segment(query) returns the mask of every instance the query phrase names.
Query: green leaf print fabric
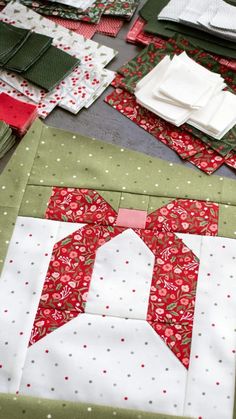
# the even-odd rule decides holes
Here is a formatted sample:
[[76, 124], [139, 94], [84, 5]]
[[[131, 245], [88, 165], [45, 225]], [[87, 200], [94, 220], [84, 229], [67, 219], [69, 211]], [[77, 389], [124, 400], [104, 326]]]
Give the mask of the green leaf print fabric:
[[[21, 3], [39, 13], [46, 16], [53, 16], [60, 17], [68, 19], [77, 20], [81, 20], [86, 22], [95, 23], [99, 23], [101, 17], [105, 9], [107, 4], [107, 0], [97, 0], [91, 7], [84, 11], [82, 11], [73, 7], [68, 6], [55, 2], [48, 2], [39, 0], [35, 1], [31, 0], [21, 0]], [[7, 0], [8, 3], [12, 0]]]

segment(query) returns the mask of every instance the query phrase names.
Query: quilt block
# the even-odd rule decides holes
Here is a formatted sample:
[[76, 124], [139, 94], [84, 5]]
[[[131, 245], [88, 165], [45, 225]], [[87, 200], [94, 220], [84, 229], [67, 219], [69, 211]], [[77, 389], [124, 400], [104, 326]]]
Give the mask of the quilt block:
[[144, 155], [72, 133], [48, 127], [37, 120], [21, 142], [1, 177], [1, 207], [0, 228], [2, 232], [0, 298], [0, 411], [4, 418], [57, 418], [109, 418], [113, 417], [130, 418], [233, 418], [234, 409], [235, 357], [235, 325], [236, 209], [235, 180], [214, 176], [209, 180], [207, 175]]

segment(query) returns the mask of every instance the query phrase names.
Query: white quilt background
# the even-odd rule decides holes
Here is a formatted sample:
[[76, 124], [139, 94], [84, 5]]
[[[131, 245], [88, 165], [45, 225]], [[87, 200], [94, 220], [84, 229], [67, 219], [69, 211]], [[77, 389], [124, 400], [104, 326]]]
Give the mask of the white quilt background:
[[[54, 399], [64, 399], [168, 414], [198, 417], [206, 419], [232, 419], [235, 375], [235, 314], [236, 300], [235, 283], [236, 261], [236, 240], [214, 237], [206, 237], [178, 234], [183, 240], [200, 258], [200, 269], [198, 281], [190, 363], [189, 371], [185, 368], [145, 320], [129, 318], [107, 316], [91, 312], [82, 314], [28, 348], [29, 337], [54, 243], [76, 230], [84, 225], [66, 223], [22, 217], [18, 217], [14, 233], [9, 248], [0, 283], [0, 391], [5, 392], [14, 392], [20, 389], [20, 394], [44, 397]], [[99, 285], [102, 294], [98, 273], [102, 272], [100, 264], [95, 270], [91, 292]], [[120, 293], [125, 296], [124, 282], [119, 285], [111, 292]], [[150, 253], [145, 253], [141, 263], [151, 263]], [[127, 290], [133, 281], [132, 274], [126, 275]], [[110, 241], [110, 250], [114, 245], [122, 245], [121, 237], [117, 236], [119, 243]], [[136, 272], [139, 266], [134, 251]], [[127, 233], [132, 242], [133, 233]], [[104, 260], [104, 273], [108, 266]], [[105, 253], [105, 247], [98, 252]]]

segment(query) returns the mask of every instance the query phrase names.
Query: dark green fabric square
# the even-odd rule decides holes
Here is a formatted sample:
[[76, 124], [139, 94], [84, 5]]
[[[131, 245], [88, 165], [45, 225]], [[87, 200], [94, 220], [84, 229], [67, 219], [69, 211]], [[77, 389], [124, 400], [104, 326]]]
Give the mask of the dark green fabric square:
[[76, 58], [53, 46], [50, 46], [46, 52], [41, 56], [39, 60], [26, 71], [22, 73], [23, 77], [35, 84], [43, 88], [48, 91], [52, 90], [55, 87], [69, 74], [71, 73], [75, 66], [79, 64], [80, 60]]
[[16, 27], [13, 26], [3, 22], [0, 22], [0, 66], [2, 65], [10, 59], [18, 50], [24, 43], [27, 39], [30, 34], [28, 30]]
[[5, 68], [13, 71], [20, 72], [25, 71], [37, 61], [45, 52], [50, 46], [52, 42], [52, 38], [47, 36], [32, 32], [26, 41], [21, 47], [14, 55], [4, 66]]

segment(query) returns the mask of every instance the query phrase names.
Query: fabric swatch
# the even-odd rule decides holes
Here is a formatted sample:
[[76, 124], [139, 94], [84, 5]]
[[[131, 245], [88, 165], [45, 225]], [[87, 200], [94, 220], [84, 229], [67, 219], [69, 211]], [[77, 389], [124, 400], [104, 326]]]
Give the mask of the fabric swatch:
[[66, 6], [55, 2], [51, 4], [38, 0], [35, 2], [32, 0], [21, 0], [21, 3], [26, 6], [43, 15], [50, 16], [55, 16], [63, 18], [70, 19], [78, 20], [93, 23], [98, 23], [105, 9], [108, 0], [96, 0], [94, 4], [91, 7], [84, 11], [76, 10], [76, 8], [70, 6]]
[[[215, 72], [222, 74], [222, 76], [226, 78], [226, 81], [234, 93], [236, 91], [235, 87], [236, 85], [234, 80], [235, 72], [227, 67], [214, 60], [214, 58], [207, 54], [192, 48], [192, 45], [187, 42], [183, 41], [185, 45], [182, 48], [182, 40], [178, 38], [178, 41], [170, 40], [166, 42], [163, 49], [157, 48], [151, 44], [133, 59], [119, 69], [118, 72], [124, 76], [120, 79], [117, 87], [120, 87], [133, 93], [139, 80], [141, 79], [141, 74], [144, 76], [150, 72], [161, 60], [168, 53], [172, 54], [174, 51], [180, 53], [182, 49], [186, 49], [189, 56], [205, 67], [209, 68]], [[212, 146], [217, 151], [221, 152], [225, 155], [232, 149], [236, 146], [235, 139], [235, 129], [231, 130], [221, 141], [220, 143], [212, 138], [192, 128], [192, 132], [208, 145]], [[178, 47], [178, 51], [174, 48]]]
[[192, 137], [189, 133], [185, 132], [180, 128], [174, 127], [170, 124], [139, 105], [136, 101], [134, 95], [119, 88], [105, 98], [106, 103], [107, 103], [116, 109], [123, 112], [121, 113], [126, 116], [134, 122], [141, 126], [145, 130], [151, 134], [156, 138], [168, 146], [179, 154], [181, 158], [186, 159], [205, 149], [205, 146], [196, 137]]
[[210, 136], [218, 140], [229, 136], [229, 131], [235, 126], [236, 120], [235, 106], [236, 104], [236, 95], [223, 89], [226, 85], [223, 78], [219, 74], [210, 71], [193, 61], [185, 52], [174, 56], [172, 60], [167, 56], [143, 78], [136, 84], [135, 95], [138, 103], [177, 126], [179, 126], [186, 122], [191, 125]]
[[235, 23], [236, 15], [236, 7], [225, 2], [221, 1], [218, 8], [217, 8], [216, 12], [210, 21], [210, 25], [216, 28], [220, 29], [224, 29], [224, 30], [236, 32], [236, 27]]
[[235, 152], [231, 152], [225, 160], [225, 164], [226, 164], [234, 169], [236, 169], [236, 154]]
[[220, 167], [224, 164], [225, 159], [213, 150], [211, 149], [207, 149], [206, 147], [206, 149], [200, 152], [189, 158], [190, 162], [195, 165], [206, 173], [210, 175], [214, 172]]
[[14, 54], [12, 58], [5, 63], [4, 68], [21, 73], [21, 72], [25, 71], [35, 63], [42, 58], [44, 54], [50, 46], [52, 42], [52, 38], [47, 36], [35, 33], [30, 33], [29, 37], [20, 49]]
[[79, 59], [76, 58], [53, 46], [50, 46], [37, 62], [36, 62], [27, 70], [23, 72], [23, 75], [26, 79], [48, 91], [49, 91], [56, 87], [62, 80], [66, 78], [79, 63]]
[[222, 3], [221, 0], [208, 0], [208, 4], [205, 4], [205, 9], [202, 14], [198, 17], [197, 23], [206, 31], [213, 34], [218, 37], [221, 38], [226, 39], [230, 41], [235, 41], [236, 39], [236, 35], [235, 33], [228, 30], [214, 28], [210, 23], [212, 19], [216, 13], [217, 9], [222, 7]]
[[148, 22], [145, 26], [145, 31], [149, 32], [153, 34], [162, 36], [166, 38], [170, 38], [175, 37], [177, 33], [185, 37], [188, 41], [193, 43], [197, 48], [200, 48], [215, 54], [221, 55], [224, 57], [232, 58], [236, 58], [235, 45], [233, 41], [228, 40], [226, 47], [225, 41], [209, 33], [204, 32], [195, 28], [186, 26], [172, 21], [165, 21], [157, 20], [157, 16], [161, 11], [168, 3], [168, 0], [159, 0], [158, 2], [154, 0], [148, 0], [143, 7], [139, 12], [142, 18]]
[[107, 5], [104, 11], [104, 15], [108, 15], [112, 16], [121, 17], [124, 19], [130, 20], [134, 14], [136, 9], [137, 8], [140, 1], [141, 0], [128, 0], [124, 2], [125, 1], [119, 0], [108, 0]]
[[24, 135], [32, 123], [33, 123], [37, 116], [37, 106], [27, 103], [18, 100], [4, 93], [0, 93], [0, 120], [4, 121], [20, 136]]
[[185, 8], [188, 4], [188, 0], [170, 0], [167, 5], [168, 6], [164, 7], [158, 15], [158, 17], [157, 15], [158, 20], [170, 20], [175, 22], [179, 22], [179, 17], [184, 10]]
[[216, 170], [224, 163], [225, 159], [217, 152], [206, 147], [202, 141], [196, 137], [193, 137], [187, 134], [183, 135], [183, 133], [177, 131], [181, 128], [174, 127], [169, 123], [169, 130], [163, 130], [163, 122], [168, 127], [168, 123], [141, 106], [135, 101], [135, 96], [118, 88], [104, 99], [110, 105], [144, 129], [177, 153], [181, 158], [186, 159], [190, 162], [195, 165], [201, 170], [208, 174], [212, 174]]
[[24, 43], [27, 39], [29, 35], [29, 31], [25, 29], [12, 27], [3, 22], [0, 22], [0, 35], [1, 39], [0, 52], [0, 64], [2, 65], [8, 61], [18, 50], [18, 49], [22, 47]]
[[[59, 27], [53, 22], [37, 14], [31, 10], [18, 3], [14, 5], [10, 3], [4, 10], [4, 14], [2, 13], [1, 18], [10, 23], [23, 25], [30, 29], [34, 28], [38, 32], [54, 38], [55, 45], [64, 50], [73, 54], [81, 60], [80, 66], [73, 71], [66, 79], [49, 94], [35, 86], [21, 77], [7, 72], [2, 72], [1, 76], [4, 81], [23, 93], [29, 98], [38, 103], [39, 115], [45, 118], [60, 101], [81, 82], [85, 71], [89, 75], [95, 66], [104, 67], [118, 53], [112, 49], [99, 44], [97, 42], [86, 40], [81, 36], [60, 26]], [[94, 94], [94, 89], [89, 91], [93, 98]], [[63, 34], [63, 41], [67, 44], [61, 43], [61, 37]], [[17, 13], [17, 23], [14, 19]], [[70, 111], [69, 105], [68, 110]]]
[[102, 16], [102, 17], [97, 27], [97, 32], [102, 34], [105, 35], [115, 37], [117, 36], [124, 23], [124, 21], [123, 19], [115, 18], [111, 16]]
[[[0, 158], [4, 157], [4, 156], [12, 147], [15, 143], [15, 137], [12, 133], [12, 131], [8, 124], [6, 124], [2, 119], [0, 116]], [[0, 94], [0, 98], [1, 100], [1, 96]]]
[[93, 24], [84, 22], [65, 19], [50, 16], [49, 18], [56, 23], [74, 31], [79, 34], [83, 35], [85, 38], [90, 39], [96, 34], [94, 33], [100, 33], [109, 36], [116, 37], [124, 22], [122, 19], [106, 16], [102, 16], [100, 22], [97, 24]]
[[145, 20], [140, 17], [138, 17], [134, 22], [127, 34], [126, 39], [127, 42], [141, 44], [146, 46], [152, 43], [158, 48], [160, 48], [164, 47], [165, 43], [164, 39], [146, 32], [144, 32], [144, 28], [146, 23]]

